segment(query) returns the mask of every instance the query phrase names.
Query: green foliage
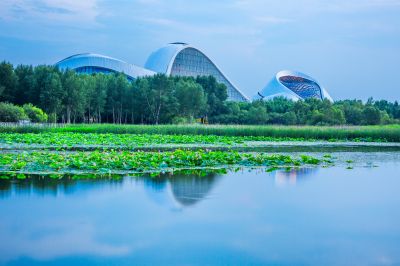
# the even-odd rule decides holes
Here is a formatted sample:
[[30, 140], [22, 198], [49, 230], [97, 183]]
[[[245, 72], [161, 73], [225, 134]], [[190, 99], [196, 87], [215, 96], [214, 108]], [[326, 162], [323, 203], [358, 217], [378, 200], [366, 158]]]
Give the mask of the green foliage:
[[363, 118], [364, 124], [371, 125], [375, 125], [380, 124], [381, 120], [381, 114], [378, 108], [377, 108], [373, 106], [369, 105], [363, 110], [362, 115], [363, 113]]
[[268, 124], [291, 125], [366, 125], [395, 124], [400, 122], [400, 107], [397, 101], [392, 103], [385, 100], [375, 101], [371, 98], [367, 103], [357, 100], [348, 100], [332, 103], [327, 100], [311, 99], [296, 102], [283, 98], [275, 98], [271, 100], [237, 103], [228, 101], [227, 87], [211, 76], [195, 77], [170, 77], [160, 74], [153, 76], [139, 78], [135, 80], [128, 79], [124, 74], [119, 73], [84, 75], [69, 71], [62, 72], [54, 66], [39, 66], [35, 67], [20, 65], [15, 68], [10, 63], [2, 62], [0, 66], [0, 100], [19, 105], [23, 105], [29, 103], [42, 109], [47, 113], [49, 122], [74, 123], [102, 123], [127, 124], [154, 124], [191, 123], [199, 118], [206, 118], [211, 124], [246, 124], [263, 125]]
[[25, 178], [27, 173], [39, 172], [42, 174], [50, 174], [57, 173], [57, 175], [68, 173], [113, 173], [122, 171], [125, 173], [138, 173], [160, 171], [172, 171], [181, 169], [206, 168], [215, 167], [226, 168], [230, 166], [262, 166], [270, 168], [279, 168], [296, 167], [300, 165], [311, 164], [319, 164], [320, 160], [310, 157], [297, 159], [287, 155], [271, 155], [260, 153], [241, 153], [233, 151], [207, 151], [199, 150], [195, 151], [179, 150], [179, 149], [172, 152], [150, 152], [110, 151], [76, 152], [72, 153], [58, 152], [50, 152], [44, 151], [40, 152], [4, 153], [0, 153], [0, 173], [17, 173], [17, 178]]
[[48, 117], [46, 113], [43, 112], [43, 110], [30, 104], [26, 104], [22, 106], [22, 107], [25, 113], [31, 122], [38, 123], [42, 123], [47, 122]]
[[64, 92], [61, 81], [60, 75], [56, 72], [52, 72], [44, 78], [43, 85], [40, 89], [39, 99], [40, 105], [45, 111], [51, 115], [49, 118], [50, 122], [57, 122], [57, 116], [60, 112], [62, 108], [62, 101]]
[[191, 79], [185, 80], [180, 79], [176, 82], [175, 89], [176, 93], [176, 97], [179, 103], [180, 103], [179, 108], [179, 113], [183, 116], [191, 118], [198, 117], [202, 115], [206, 112], [207, 108], [207, 98], [203, 89], [202, 86]]
[[12, 104], [10, 103], [0, 103], [0, 121], [3, 122], [17, 122], [22, 120], [26, 120], [29, 118], [28, 117], [25, 113], [23, 108]]
[[228, 97], [227, 90], [226, 86], [217, 82], [213, 76], [204, 77], [206, 76], [200, 77], [200, 76], [196, 78], [196, 82], [201, 85], [204, 91], [207, 96], [207, 105], [208, 103], [207, 111], [207, 115], [210, 117], [216, 116], [226, 111], [226, 106], [225, 108], [224, 102]]
[[14, 72], [13, 65], [4, 61], [0, 63], [0, 101], [4, 101], [11, 102], [17, 98], [17, 95], [15, 95], [16, 87], [17, 87], [18, 79], [15, 73]]
[[212, 121], [223, 124], [269, 124], [292, 125], [342, 125], [346, 124], [355, 125], [366, 125], [389, 124], [399, 123], [399, 119], [400, 109], [397, 103], [390, 103], [386, 101], [373, 102], [371, 99], [369, 103], [364, 104], [360, 101], [351, 101], [349, 100], [332, 103], [327, 100], [308, 99], [295, 102], [281, 97], [278, 97], [271, 100], [265, 101], [255, 101], [251, 103], [226, 103], [226, 110], [222, 113], [212, 119]]
[[[74, 133], [82, 133], [86, 134], [90, 133], [137, 134], [155, 134], [167, 136], [168, 135], [201, 135], [205, 137], [218, 136], [247, 136], [266, 141], [279, 139], [288, 140], [329, 140], [327, 141], [337, 140], [376, 141], [400, 142], [400, 125], [366, 126], [342, 126], [338, 127], [316, 126], [275, 126], [271, 125], [265, 126], [239, 125], [127, 125], [95, 124], [91, 125], [85, 124], [78, 124], [76, 125], [71, 125], [51, 127], [35, 126], [4, 126], [0, 127], [0, 132], [7, 133], [65, 133], [69, 132]], [[150, 135], [145, 137], [154, 139], [160, 136], [151, 137]], [[193, 138], [197, 141], [201, 140]]]
[[[66, 123], [71, 123], [72, 119], [74, 121], [78, 118], [83, 118], [85, 110], [86, 102], [86, 88], [82, 85], [81, 81], [74, 71], [68, 70], [62, 74], [62, 88], [64, 92], [64, 96], [62, 98], [62, 106], [64, 110]], [[90, 91], [90, 88], [87, 90]]]

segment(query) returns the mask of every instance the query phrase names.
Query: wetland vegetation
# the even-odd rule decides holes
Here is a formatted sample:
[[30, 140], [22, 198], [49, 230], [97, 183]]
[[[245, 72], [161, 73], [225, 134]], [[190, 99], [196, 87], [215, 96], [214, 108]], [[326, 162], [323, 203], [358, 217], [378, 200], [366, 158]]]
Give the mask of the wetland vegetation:
[[123, 174], [133, 173], [166, 172], [172, 172], [176, 170], [188, 169], [242, 167], [264, 166], [270, 171], [280, 168], [292, 168], [307, 165], [318, 165], [323, 162], [328, 163], [332, 162], [327, 159], [322, 160], [306, 155], [302, 155], [297, 158], [293, 156], [275, 154], [275, 155], [260, 153], [241, 153], [233, 151], [228, 152], [214, 151], [206, 151], [200, 150], [194, 151], [180, 150], [178, 149], [172, 152], [149, 152], [109, 151], [77, 152], [50, 152], [46, 151], [34, 152], [0, 153], [0, 171], [3, 175], [0, 177], [6, 179], [15, 177], [19, 179], [25, 178], [27, 174], [35, 173], [45, 175], [49, 174], [57, 176], [67, 174], [97, 173], [101, 176], [118, 173]]
[[[85, 124], [65, 125], [61, 124], [53, 125], [39, 125], [2, 125], [0, 128], [0, 133], [64, 133], [67, 135], [58, 135], [61, 139], [71, 136], [79, 137], [79, 135], [69, 135], [65, 133], [88, 133], [111, 134], [155, 134], [151, 141], [156, 142], [163, 138], [167, 138], [171, 142], [180, 142], [184, 139], [185, 142], [224, 141], [242, 141], [251, 140], [276, 141], [283, 140], [302, 141], [306, 140], [349, 141], [367, 141], [390, 142], [400, 142], [400, 125], [360, 126], [297, 126], [257, 125], [199, 125], [195, 124], [189, 125], [126, 125], [104, 124]], [[19, 139], [24, 139], [29, 142], [29, 139], [35, 139], [40, 142], [41, 135], [33, 136], [35, 135], [2, 135], [0, 142], [3, 142], [10, 138]], [[129, 138], [139, 139], [141, 137], [133, 136], [98, 135], [98, 139], [105, 137], [110, 139], [114, 138], [118, 139]], [[43, 135], [44, 141], [48, 140], [48, 135]], [[179, 135], [188, 135], [187, 137], [177, 136]], [[173, 135], [172, 137], [159, 135]], [[90, 136], [91, 141], [95, 141]], [[196, 135], [202, 135], [200, 138]], [[57, 135], [49, 135], [56, 137]]]

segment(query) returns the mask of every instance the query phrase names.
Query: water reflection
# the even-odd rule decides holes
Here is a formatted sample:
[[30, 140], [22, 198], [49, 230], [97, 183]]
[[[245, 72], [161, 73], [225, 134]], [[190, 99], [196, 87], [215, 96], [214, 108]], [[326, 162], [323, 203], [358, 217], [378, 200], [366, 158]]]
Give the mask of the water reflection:
[[217, 182], [222, 176], [218, 173], [208, 172], [209, 173], [197, 174], [186, 174], [182, 173], [168, 174], [164, 174], [155, 178], [141, 178], [140, 180], [144, 183], [147, 194], [151, 200], [160, 204], [168, 203], [172, 198], [168, 195], [172, 195], [173, 200], [181, 206], [186, 207], [192, 206], [199, 202], [208, 196], [213, 188], [216, 186]]
[[274, 177], [276, 186], [296, 185], [298, 181], [300, 181], [318, 172], [318, 168], [297, 168], [299, 169], [281, 170], [273, 172]]
[[56, 196], [64, 194], [72, 194], [78, 191], [83, 191], [90, 190], [94, 188], [102, 188], [107, 187], [107, 188], [115, 186], [120, 187], [123, 183], [123, 179], [114, 179], [110, 180], [106, 179], [95, 179], [77, 180], [69, 178], [54, 179], [47, 177], [43, 177], [35, 175], [23, 180], [8, 180], [0, 179], [0, 197], [3, 198], [9, 197], [15, 194], [18, 195], [31, 195], [31, 194], [39, 196]]
[[[120, 180], [43, 180], [0, 181], [0, 212], [4, 214], [0, 220], [0, 265], [208, 265], [380, 265], [389, 261], [397, 265], [400, 260], [400, 217], [398, 188], [400, 184], [398, 174], [400, 163], [392, 161], [373, 168], [357, 167], [350, 171], [341, 166], [315, 169], [298, 169], [291, 171], [266, 172], [265, 168], [243, 169], [238, 172], [162, 175], [155, 177], [126, 177]], [[308, 181], [289, 189], [278, 189], [276, 184], [299, 184], [300, 181]], [[172, 213], [166, 206], [179, 206], [185, 211]]]
[[[190, 173], [175, 172], [174, 174], [168, 173], [162, 174], [156, 177], [143, 176], [135, 178], [138, 182], [144, 184], [145, 192], [152, 201], [162, 205], [167, 203], [171, 200], [183, 207], [193, 206], [208, 196], [223, 176], [221, 173], [209, 171], [208, 172]], [[67, 178], [56, 179], [38, 176], [33, 176], [23, 180], [0, 180], [0, 198], [6, 198], [15, 194], [20, 195], [55, 196], [96, 189], [109, 189], [109, 187], [122, 187], [124, 182], [132, 177], [116, 179], [85, 179], [79, 180]], [[318, 168], [297, 168], [299, 169], [282, 170], [278, 170], [271, 173], [277, 186], [296, 185], [298, 181], [316, 173]], [[265, 173], [263, 168], [251, 170], [261, 174]]]

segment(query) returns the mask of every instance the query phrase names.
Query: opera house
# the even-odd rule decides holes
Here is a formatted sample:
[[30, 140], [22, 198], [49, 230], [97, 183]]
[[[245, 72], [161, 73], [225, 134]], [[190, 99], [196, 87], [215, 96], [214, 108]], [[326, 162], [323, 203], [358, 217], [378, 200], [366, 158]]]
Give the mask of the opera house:
[[[137, 66], [108, 56], [90, 53], [77, 54], [66, 58], [55, 64], [62, 70], [71, 69], [79, 73], [84, 73], [88, 74], [97, 73], [113, 73], [117, 72], [124, 73], [128, 79], [133, 80], [139, 77], [150, 76], [160, 73], [170, 76], [213, 76], [218, 82], [226, 85], [228, 97], [229, 101], [247, 102], [250, 99], [240, 91], [222, 72], [210, 58], [205, 55], [202, 51], [186, 43], [176, 42], [167, 45], [152, 53], [147, 60], [144, 67]], [[332, 99], [327, 92], [317, 81], [310, 77], [299, 72], [289, 71], [281, 71], [274, 77], [268, 85], [254, 96], [252, 100], [258, 100], [262, 99], [267, 100], [279, 96], [294, 100], [311, 98], [324, 99], [326, 98], [332, 101]]]

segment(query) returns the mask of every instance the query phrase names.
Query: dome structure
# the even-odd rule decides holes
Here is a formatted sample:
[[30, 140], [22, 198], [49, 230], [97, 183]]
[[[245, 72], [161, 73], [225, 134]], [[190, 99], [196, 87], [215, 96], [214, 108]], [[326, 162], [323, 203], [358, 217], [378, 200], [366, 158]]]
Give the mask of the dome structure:
[[272, 80], [259, 92], [253, 97], [253, 100], [258, 100], [262, 99], [266, 100], [271, 99], [277, 97], [284, 97], [295, 101], [302, 100], [310, 98], [314, 98], [322, 100], [327, 99], [333, 103], [333, 100], [326, 90], [313, 78], [305, 74], [299, 72], [293, 71], [288, 71], [286, 70], [278, 72]]
[[129, 77], [127, 78], [133, 79], [144, 76], [151, 76], [155, 74], [155, 72], [151, 71], [135, 65], [127, 63], [123, 61], [110, 57], [102, 55], [90, 53], [82, 53], [84, 54], [79, 54], [68, 57], [55, 64], [62, 70], [70, 69], [74, 70], [78, 73], [84, 73], [88, 74], [97, 73], [110, 73], [119, 72], [123, 73]]
[[211, 59], [210, 59], [202, 52], [198, 49], [186, 43], [178, 42], [174, 43], [171, 43], [164, 47], [152, 53], [145, 64], [145, 68], [160, 73], [173, 76], [208, 76], [210, 75], [216, 78], [217, 82], [225, 84], [227, 88], [228, 100], [235, 101], [250, 101], [237, 87], [235, 87], [232, 83], [220, 70]]

